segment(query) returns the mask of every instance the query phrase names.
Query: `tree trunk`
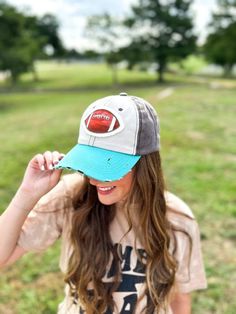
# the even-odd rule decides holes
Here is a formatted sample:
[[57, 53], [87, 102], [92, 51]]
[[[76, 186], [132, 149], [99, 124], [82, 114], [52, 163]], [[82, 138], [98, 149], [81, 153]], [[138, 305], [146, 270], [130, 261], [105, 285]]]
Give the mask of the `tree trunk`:
[[224, 76], [226, 77], [230, 77], [232, 74], [233, 65], [231, 64], [226, 64], [224, 67]]
[[112, 83], [113, 87], [116, 87], [118, 84], [118, 75], [117, 64], [113, 64], [111, 65], [112, 73]]
[[165, 62], [159, 62], [158, 71], [157, 69], [158, 77], [158, 81], [159, 83], [163, 83], [164, 81], [165, 64]]
[[34, 82], [40, 81], [39, 80], [38, 74], [35, 67], [35, 65], [33, 62], [32, 69], [32, 73]]
[[11, 84], [14, 85], [17, 83], [19, 76], [19, 74], [13, 70], [10, 70]]
[[158, 81], [159, 83], [163, 83], [164, 81], [164, 71], [160, 69], [158, 69]]

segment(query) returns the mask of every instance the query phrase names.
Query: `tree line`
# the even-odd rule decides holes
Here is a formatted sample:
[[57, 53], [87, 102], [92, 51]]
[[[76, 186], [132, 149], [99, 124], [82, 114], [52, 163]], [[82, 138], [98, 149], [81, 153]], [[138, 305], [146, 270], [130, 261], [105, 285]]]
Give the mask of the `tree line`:
[[197, 47], [197, 37], [194, 32], [193, 17], [191, 11], [192, 0], [138, 0], [136, 4], [131, 7], [131, 13], [122, 20], [114, 17], [106, 13], [89, 17], [87, 23], [86, 33], [92, 40], [96, 40], [101, 48], [99, 53], [92, 51], [80, 53], [74, 49], [70, 50], [65, 48], [59, 34], [59, 24], [57, 18], [49, 13], [40, 17], [20, 11], [13, 6], [8, 4], [4, 1], [0, 0], [0, 71], [8, 71], [14, 83], [22, 73], [31, 71], [37, 80], [37, 74], [34, 67], [35, 60], [45, 58], [90, 58], [102, 54], [113, 70], [115, 80], [117, 64], [125, 59], [130, 70], [137, 64], [143, 62], [156, 65], [156, 70], [159, 81], [163, 81], [165, 72], [170, 61], [178, 61], [194, 53], [201, 51], [209, 61], [222, 66], [229, 76], [236, 61], [236, 0], [217, 0], [218, 8], [216, 12], [212, 14], [212, 20], [209, 26], [209, 33], [205, 44], [201, 47]]

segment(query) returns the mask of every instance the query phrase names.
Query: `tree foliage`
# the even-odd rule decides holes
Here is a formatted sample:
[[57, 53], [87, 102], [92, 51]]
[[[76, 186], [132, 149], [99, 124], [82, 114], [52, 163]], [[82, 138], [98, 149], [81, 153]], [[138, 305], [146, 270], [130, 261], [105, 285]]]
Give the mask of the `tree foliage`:
[[[158, 65], [157, 71], [159, 74], [159, 81], [163, 81], [163, 74], [166, 69], [167, 65], [170, 60], [176, 60], [184, 58], [193, 52], [195, 48], [196, 37], [193, 32], [193, 27], [192, 18], [190, 14], [190, 6], [193, 1], [187, 0], [139, 0], [137, 5], [132, 6], [132, 16], [126, 19], [125, 24], [132, 30], [132, 39], [130, 45], [126, 48], [130, 51], [137, 51], [138, 61], [140, 57], [144, 60], [151, 60]], [[134, 52], [129, 60], [130, 63], [134, 64], [136, 63], [135, 54]]]
[[236, 63], [236, 0], [218, 0], [218, 7], [217, 12], [213, 13], [212, 17], [212, 21], [210, 25], [211, 31], [207, 38], [204, 48], [205, 53], [208, 60], [223, 67], [226, 75], [230, 75], [233, 67]]
[[52, 51], [52, 53], [51, 53], [53, 57], [58, 57], [63, 56], [64, 52], [65, 54], [65, 49], [61, 40], [58, 33], [59, 28], [59, 24], [55, 16], [51, 14], [45, 14], [40, 18], [36, 18], [35, 25], [32, 25], [32, 29], [34, 27], [36, 35], [44, 40], [41, 43], [41, 50], [45, 52], [45, 47], [51, 47]]
[[32, 66], [32, 61], [38, 49], [37, 43], [33, 41], [32, 35], [30, 33], [24, 26], [25, 20], [23, 14], [17, 12], [15, 8], [4, 3], [0, 3], [0, 30], [1, 28], [0, 37], [0, 70], [9, 70], [13, 81], [15, 81], [19, 75], [19, 74], [29, 70]]
[[87, 22], [86, 33], [89, 37], [96, 41], [98, 45], [98, 49], [104, 56], [107, 63], [112, 70], [112, 75], [113, 85], [117, 85], [118, 81], [117, 72], [117, 64], [123, 60], [123, 54], [121, 54], [119, 47], [120, 37], [121, 39], [124, 29], [121, 21], [111, 16], [107, 13], [99, 15], [94, 15], [89, 18]]
[[62, 44], [58, 35], [58, 25], [55, 18], [51, 15], [46, 15], [41, 18], [35, 16], [31, 16], [17, 10], [15, 7], [8, 4], [3, 1], [0, 1], [0, 30], [1, 28], [0, 37], [0, 70], [9, 71], [13, 82], [17, 80], [20, 74], [29, 71], [34, 71], [34, 63], [35, 59], [40, 57], [45, 56], [45, 47], [50, 46], [51, 44], [55, 56], [62, 52], [63, 48]]
[[[196, 37], [193, 33], [193, 29], [192, 18], [190, 14], [190, 8], [191, 0], [139, 0], [137, 5], [132, 6], [132, 14], [123, 21], [113, 18], [108, 14], [101, 15], [89, 18], [88, 27], [91, 37], [97, 40], [102, 48], [106, 50], [106, 59], [112, 66], [116, 65], [119, 61], [124, 60], [128, 61], [128, 66], [131, 70], [134, 65], [140, 62], [155, 62], [158, 66], [157, 71], [159, 74], [159, 80], [163, 81], [163, 75], [169, 61], [184, 58], [193, 52], [195, 48]], [[128, 38], [124, 44], [124, 38]]]

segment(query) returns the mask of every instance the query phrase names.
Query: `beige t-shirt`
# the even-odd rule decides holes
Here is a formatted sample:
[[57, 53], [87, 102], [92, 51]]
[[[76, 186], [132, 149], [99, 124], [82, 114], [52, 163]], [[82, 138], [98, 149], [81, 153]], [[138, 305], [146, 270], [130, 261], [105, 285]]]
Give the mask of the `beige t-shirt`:
[[[83, 179], [80, 174], [76, 173], [64, 176], [57, 186], [40, 200], [33, 210], [31, 211], [24, 224], [18, 241], [18, 245], [28, 251], [43, 251], [53, 244], [58, 238], [62, 237], [62, 246], [59, 266], [62, 272], [66, 272], [67, 264], [71, 251], [69, 239], [73, 209], [73, 200], [80, 188]], [[190, 258], [189, 260], [190, 246], [188, 237], [182, 232], [176, 232], [177, 246], [176, 257], [178, 261], [178, 269], [176, 275], [177, 286], [180, 293], [187, 293], [194, 290], [206, 288], [206, 281], [200, 245], [200, 241], [198, 225], [189, 207], [182, 200], [167, 191], [165, 195], [168, 208], [175, 211], [168, 210], [168, 219], [177, 226], [186, 231], [192, 237], [192, 249]], [[121, 243], [122, 249], [122, 257], [123, 261], [121, 266], [122, 272], [121, 282], [117, 290], [113, 295], [117, 308], [114, 313], [124, 314], [131, 313], [136, 304], [139, 297], [143, 293], [145, 278], [145, 270], [140, 263], [137, 257], [134, 247], [135, 238], [132, 229], [124, 238], [123, 236], [128, 229], [128, 224], [122, 211], [118, 211], [115, 218], [110, 225], [110, 232], [112, 240], [114, 244]], [[80, 307], [79, 302], [75, 304], [69, 294], [68, 286], [65, 286], [65, 300], [59, 305], [58, 314], [73, 314], [84, 313]], [[108, 267], [108, 271], [102, 281], [107, 282], [112, 281], [112, 262]], [[144, 298], [139, 302], [135, 313], [141, 313], [141, 309], [145, 306], [146, 299]], [[145, 258], [145, 251], [137, 240], [136, 245], [139, 254]], [[171, 309], [169, 308], [168, 314], [172, 313]]]

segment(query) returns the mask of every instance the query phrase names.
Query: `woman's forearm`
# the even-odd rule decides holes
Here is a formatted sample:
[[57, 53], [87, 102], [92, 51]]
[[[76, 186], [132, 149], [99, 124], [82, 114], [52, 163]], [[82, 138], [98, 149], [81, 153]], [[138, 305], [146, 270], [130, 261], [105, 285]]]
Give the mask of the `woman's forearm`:
[[185, 294], [181, 293], [177, 293], [175, 296], [175, 297], [171, 303], [171, 307], [173, 312], [173, 314], [191, 314], [191, 295], [188, 293]]
[[52, 152], [47, 151], [43, 154], [36, 154], [30, 161], [25, 172], [23, 180], [19, 189], [6, 210], [0, 217], [0, 266], [2, 266], [6, 263], [16, 247], [19, 236], [23, 225], [29, 213], [41, 197], [50, 191], [59, 182], [62, 170], [54, 170], [53, 168], [64, 155], [56, 151]]
[[35, 205], [39, 199], [32, 197], [30, 193], [20, 188], [19, 189], [6, 210], [0, 217], [0, 266], [4, 265], [4, 264], [8, 259], [11, 255], [15, 248], [23, 225], [29, 213]]

